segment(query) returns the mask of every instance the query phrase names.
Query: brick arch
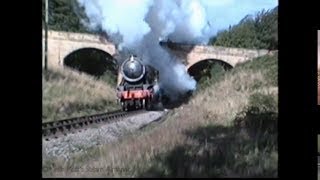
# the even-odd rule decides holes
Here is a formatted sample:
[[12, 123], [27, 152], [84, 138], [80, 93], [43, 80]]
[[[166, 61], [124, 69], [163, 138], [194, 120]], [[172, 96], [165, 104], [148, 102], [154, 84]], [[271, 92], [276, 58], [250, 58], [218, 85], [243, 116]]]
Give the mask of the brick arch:
[[104, 53], [108, 56], [113, 59], [114, 58], [109, 52], [105, 51], [106, 50], [98, 47], [86, 46], [88, 47], [75, 48], [69, 51], [70, 52], [66, 51], [67, 52], [63, 53], [62, 57], [63, 57], [61, 61], [62, 61], [63, 64], [65, 60], [65, 59], [72, 54], [76, 53], [77, 52], [82, 50], [86, 50], [90, 49], [99, 51], [100, 52]]
[[195, 79], [198, 80], [200, 79], [199, 72], [207, 67], [208, 67], [209, 63], [212, 62], [217, 63], [221, 65], [222, 65], [225, 70], [229, 70], [229, 69], [233, 68], [233, 66], [227, 62], [223, 60], [218, 59], [214, 59], [210, 58], [208, 59], [203, 59], [196, 61], [197, 62], [190, 66], [189, 66], [187, 70], [190, 75], [193, 76], [194, 76]]
[[[115, 58], [110, 54], [103, 49], [100, 49], [92, 47], [81, 47], [83, 48], [73, 50], [73, 51], [69, 52], [69, 54], [65, 55], [62, 61], [62, 65], [64, 66], [75, 67], [74, 65], [79, 65], [80, 69], [86, 69], [88, 70], [94, 68], [97, 72], [98, 73], [92, 72], [90, 72], [97, 75], [104, 72], [108, 69], [115, 74], [117, 73], [117, 62]], [[97, 57], [99, 58], [97, 59], [95, 58], [90, 60], [93, 60], [93, 64], [88, 61], [85, 60], [87, 59], [79, 58], [81, 59], [76, 58], [74, 59], [75, 55], [78, 53], [83, 56], [90, 55], [86, 57], [88, 58], [92, 58], [91, 54], [90, 53], [92, 52], [95, 51], [99, 53]], [[113, 70], [112, 66], [113, 67], [115, 68]]]
[[109, 48], [102, 44], [92, 44], [88, 45], [75, 45], [71, 46], [68, 48], [66, 48], [61, 51], [60, 50], [59, 65], [63, 65], [64, 61], [65, 58], [69, 55], [77, 51], [79, 51], [85, 49], [95, 49], [105, 53], [113, 57], [113, 53]]
[[207, 61], [216, 62], [224, 65], [228, 67], [229, 69], [234, 67], [235, 66], [231, 64], [226, 61], [219, 59], [212, 58], [209, 58], [205, 59], [201, 59], [196, 61], [192, 64], [188, 64], [187, 68], [188, 70], [194, 66], [200, 63]]
[[187, 70], [193, 66], [201, 62], [206, 61], [215, 61], [221, 63], [223, 63], [231, 67], [233, 67], [237, 64], [232, 61], [223, 59], [222, 59], [218, 56], [210, 55], [212, 56], [204, 56], [198, 55], [198, 58], [195, 58], [191, 59], [191, 57], [188, 61], [187, 68], [186, 66]]
[[57, 31], [48, 31], [48, 60], [49, 68], [55, 68], [63, 65], [63, 61], [66, 56], [75, 51], [80, 49], [87, 48], [93, 48], [98, 49], [107, 53], [114, 57], [117, 52], [115, 45], [108, 41], [104, 38], [100, 36], [96, 35], [81, 33], [77, 33]]

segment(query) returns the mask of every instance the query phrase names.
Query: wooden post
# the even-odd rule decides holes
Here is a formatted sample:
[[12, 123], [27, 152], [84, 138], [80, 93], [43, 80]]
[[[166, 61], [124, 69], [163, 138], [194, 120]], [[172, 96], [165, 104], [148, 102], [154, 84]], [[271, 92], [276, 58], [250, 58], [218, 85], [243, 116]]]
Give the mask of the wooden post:
[[48, 52], [48, 0], [45, 0], [45, 50], [44, 54], [45, 52], [44, 69], [47, 70]]

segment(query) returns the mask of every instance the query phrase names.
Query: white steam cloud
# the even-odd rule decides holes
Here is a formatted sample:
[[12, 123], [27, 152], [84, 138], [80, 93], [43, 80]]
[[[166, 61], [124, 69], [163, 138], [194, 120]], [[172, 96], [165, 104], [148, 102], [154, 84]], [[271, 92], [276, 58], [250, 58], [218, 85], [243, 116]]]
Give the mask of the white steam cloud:
[[159, 45], [159, 39], [170, 39], [171, 41], [178, 42], [206, 43], [211, 33], [207, 22], [204, 1], [194, 0], [78, 0], [80, 4], [84, 6], [90, 21], [89, 27], [93, 28], [97, 25], [101, 25], [111, 38], [115, 34], [122, 36], [119, 46], [128, 48], [137, 55], [141, 57], [145, 63], [151, 65], [160, 71], [160, 87], [170, 94], [172, 98], [176, 97], [180, 94], [191, 90], [195, 90], [196, 86], [196, 82], [187, 72], [185, 67], [180, 61], [171, 55]]

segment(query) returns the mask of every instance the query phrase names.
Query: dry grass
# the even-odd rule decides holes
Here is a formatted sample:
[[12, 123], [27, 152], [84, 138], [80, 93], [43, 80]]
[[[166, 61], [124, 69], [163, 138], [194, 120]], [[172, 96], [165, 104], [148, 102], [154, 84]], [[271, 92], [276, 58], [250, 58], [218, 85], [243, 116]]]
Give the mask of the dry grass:
[[43, 73], [42, 83], [43, 85], [43, 121], [49, 121], [69, 117], [84, 115], [97, 112], [102, 112], [109, 111], [113, 110], [117, 108], [115, 95], [115, 90], [103, 81], [98, 81], [88, 75], [81, 73], [75, 72], [68, 69], [55, 69]]
[[[44, 175], [50, 177], [171, 177], [277, 177], [277, 127], [277, 87], [270, 85], [267, 74], [259, 68], [250, 70], [244, 65], [223, 76], [221, 80], [200, 92], [186, 105], [171, 112], [167, 120], [162, 123], [127, 137], [116, 143], [109, 144], [92, 150], [87, 154], [79, 155], [68, 161], [64, 161], [56, 159], [44, 160]], [[261, 109], [256, 113], [256, 108]]]

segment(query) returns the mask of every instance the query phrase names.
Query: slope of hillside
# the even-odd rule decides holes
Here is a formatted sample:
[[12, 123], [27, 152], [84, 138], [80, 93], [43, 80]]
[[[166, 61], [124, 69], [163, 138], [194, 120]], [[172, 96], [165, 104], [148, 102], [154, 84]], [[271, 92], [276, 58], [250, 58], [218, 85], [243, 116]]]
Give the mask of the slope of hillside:
[[43, 73], [42, 83], [43, 93], [42, 118], [43, 122], [55, 120], [70, 117], [85, 115], [94, 113], [111, 111], [120, 108], [116, 103], [116, 96], [114, 88], [110, 87], [106, 82], [98, 81], [91, 77], [82, 73], [82, 74], [72, 71], [68, 69], [56, 69], [54, 70], [49, 70]]
[[277, 56], [265, 56], [238, 66], [223, 75], [211, 85], [195, 95], [188, 104], [169, 113], [166, 121], [148, 127], [142, 131], [135, 133], [116, 142], [92, 149], [86, 153], [73, 157], [67, 161], [58, 158], [44, 160], [44, 175], [50, 177], [173, 177], [277, 177], [278, 160], [277, 143], [278, 92], [277, 86]]

